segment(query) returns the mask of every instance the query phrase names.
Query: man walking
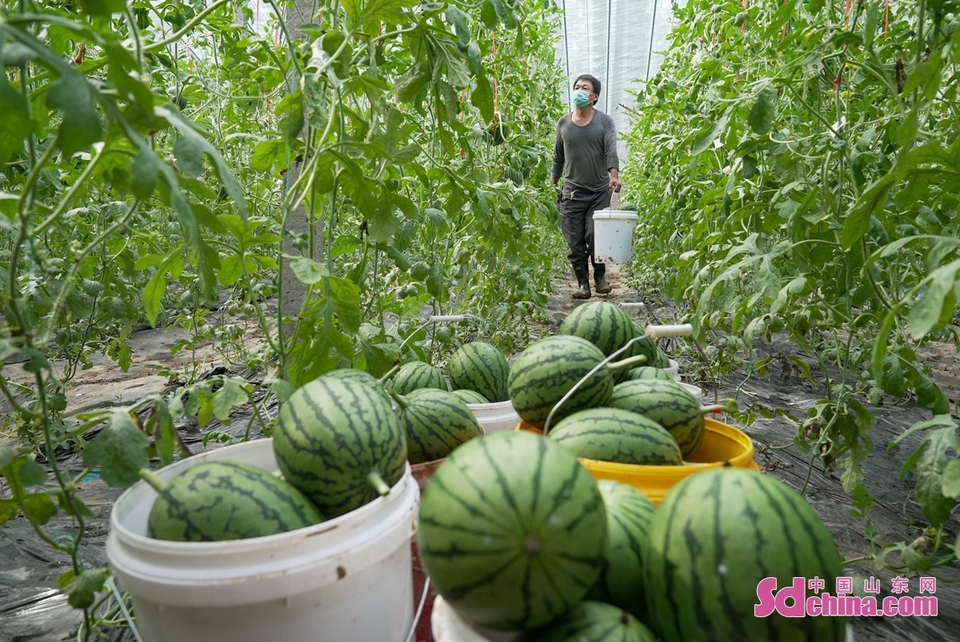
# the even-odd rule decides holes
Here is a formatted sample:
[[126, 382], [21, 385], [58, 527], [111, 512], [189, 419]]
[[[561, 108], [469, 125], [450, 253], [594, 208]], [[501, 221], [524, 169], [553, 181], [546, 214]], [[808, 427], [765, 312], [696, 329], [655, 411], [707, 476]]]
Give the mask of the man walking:
[[616, 134], [613, 118], [595, 108], [601, 89], [601, 81], [590, 75], [580, 75], [573, 84], [575, 110], [559, 119], [557, 129], [551, 182], [556, 186], [562, 174], [564, 181], [560, 192], [559, 209], [562, 219], [562, 230], [568, 245], [568, 255], [578, 283], [578, 289], [572, 296], [576, 299], [588, 299], [591, 295], [588, 267], [588, 260], [593, 266], [595, 290], [603, 295], [612, 291], [605, 279], [605, 264], [595, 262], [593, 211], [610, 207], [611, 191], [620, 192], [619, 163], [616, 147]]

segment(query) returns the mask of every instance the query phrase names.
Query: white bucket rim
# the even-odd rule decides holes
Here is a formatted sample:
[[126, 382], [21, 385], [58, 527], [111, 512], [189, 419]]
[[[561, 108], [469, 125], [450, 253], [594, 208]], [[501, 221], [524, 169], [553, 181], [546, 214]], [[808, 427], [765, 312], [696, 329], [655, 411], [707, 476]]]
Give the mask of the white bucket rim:
[[[135, 532], [122, 524], [116, 514], [116, 507], [137, 489], [147, 485], [142, 479], [124, 491], [111, 508], [110, 528], [129, 543], [141, 549], [157, 552], [167, 551], [178, 554], [194, 554], [206, 556], [212, 554], [232, 554], [262, 548], [262, 543], [279, 543], [283, 540], [298, 538], [300, 534], [307, 534], [312, 537], [337, 528], [345, 522], [366, 518], [368, 514], [378, 512], [381, 505], [395, 499], [411, 474], [410, 464], [406, 461], [404, 472], [389, 494], [375, 499], [357, 509], [315, 525], [278, 534], [252, 538], [214, 542], [177, 542], [152, 538]], [[167, 483], [180, 473], [182, 468], [188, 469], [199, 463], [223, 458], [209, 455], [219, 453], [223, 448], [191, 456], [154, 472]], [[233, 452], [263, 447], [263, 442], [270, 442], [272, 448], [272, 438], [232, 445]]]
[[[376, 553], [407, 545], [416, 530], [416, 515], [419, 502], [419, 489], [408, 462], [404, 473], [387, 496], [379, 497], [359, 508], [316, 525], [270, 536], [219, 542], [173, 542], [149, 538], [122, 524], [117, 509], [137, 485], [132, 486], [117, 500], [111, 512], [111, 530], [107, 542], [108, 564], [127, 591], [170, 606], [214, 606], [250, 604], [300, 593], [326, 584], [338, 576], [341, 565], [355, 572], [377, 563], [380, 558]], [[163, 477], [172, 478], [187, 468], [211, 458], [199, 455], [159, 470]], [[227, 448], [268, 448], [272, 456], [271, 440], [259, 440]], [[228, 597], [215, 595], [211, 588], [237, 585]], [[255, 578], [256, 589], [242, 590], [239, 583]], [[221, 449], [204, 454], [219, 454], [214, 459], [227, 459], [222, 453], [229, 449]], [[141, 486], [139, 492], [147, 492], [146, 498], [156, 497], [156, 492]], [[322, 536], [331, 532], [329, 543]]]
[[515, 411], [511, 400], [509, 399], [499, 402], [493, 402], [482, 404], [466, 404], [469, 409], [474, 411], [495, 410], [506, 410]]
[[603, 209], [601, 210], [595, 210], [593, 214], [593, 218], [610, 219], [633, 220], [638, 219], [638, 212], [627, 210], [619, 210]]

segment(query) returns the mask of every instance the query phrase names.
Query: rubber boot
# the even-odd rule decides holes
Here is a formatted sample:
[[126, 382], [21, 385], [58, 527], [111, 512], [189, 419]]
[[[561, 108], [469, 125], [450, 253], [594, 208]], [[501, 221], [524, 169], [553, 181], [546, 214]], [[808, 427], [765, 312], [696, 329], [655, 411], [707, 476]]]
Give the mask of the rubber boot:
[[578, 290], [572, 294], [572, 298], [577, 299], [587, 299], [591, 297], [591, 293], [589, 285], [589, 280], [588, 267], [586, 262], [574, 264], [573, 265], [574, 272], [578, 283]]
[[599, 263], [594, 265], [594, 277], [595, 289], [598, 294], [606, 294], [610, 293], [612, 289], [605, 279], [605, 264]]

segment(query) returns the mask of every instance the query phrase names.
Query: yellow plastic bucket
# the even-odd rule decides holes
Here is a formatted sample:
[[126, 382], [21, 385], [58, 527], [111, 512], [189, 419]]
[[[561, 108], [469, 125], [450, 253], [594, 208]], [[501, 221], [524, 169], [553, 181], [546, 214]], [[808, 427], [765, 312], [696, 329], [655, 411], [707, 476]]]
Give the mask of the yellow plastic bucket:
[[[688, 476], [704, 470], [722, 467], [728, 462], [731, 466], [760, 471], [754, 459], [755, 450], [751, 440], [746, 434], [732, 426], [710, 418], [705, 418], [706, 428], [703, 440], [698, 448], [688, 459], [689, 465], [671, 466], [657, 466], [624, 464], [581, 458], [580, 462], [597, 479], [611, 479], [625, 483], [641, 491], [658, 505], [673, 486]], [[540, 429], [522, 421], [517, 426], [517, 430], [525, 430], [542, 433]]]

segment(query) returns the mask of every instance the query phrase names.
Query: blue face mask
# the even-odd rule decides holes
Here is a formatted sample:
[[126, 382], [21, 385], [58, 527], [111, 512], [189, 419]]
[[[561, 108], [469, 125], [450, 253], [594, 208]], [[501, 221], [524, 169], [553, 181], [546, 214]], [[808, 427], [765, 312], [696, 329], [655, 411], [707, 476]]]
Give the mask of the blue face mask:
[[573, 102], [575, 106], [580, 108], [584, 107], [590, 103], [589, 92], [582, 89], [576, 91], [573, 98]]

